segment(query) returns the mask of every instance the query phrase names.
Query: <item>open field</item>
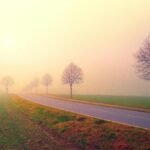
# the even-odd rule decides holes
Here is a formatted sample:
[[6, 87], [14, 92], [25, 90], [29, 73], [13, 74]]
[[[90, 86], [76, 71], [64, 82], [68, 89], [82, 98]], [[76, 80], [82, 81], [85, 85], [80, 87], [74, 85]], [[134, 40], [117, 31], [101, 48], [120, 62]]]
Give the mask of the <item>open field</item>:
[[[150, 109], [150, 97], [130, 96], [109, 96], [93, 95], [74, 95], [72, 99], [85, 101], [90, 102], [102, 103], [107, 104], [122, 106], [134, 108], [139, 108]], [[55, 96], [66, 98], [70, 98], [70, 96], [68, 95], [52, 95]]]
[[121, 149], [123, 150], [128, 149], [145, 150], [150, 148], [150, 141], [149, 139], [150, 135], [150, 131], [148, 130], [139, 129], [101, 120], [91, 118], [76, 114], [58, 110], [53, 108], [43, 106], [24, 100], [16, 96], [0, 96], [0, 133], [0, 149], [12, 149], [16, 150], [23, 149], [35, 150], [48, 149], [58, 150], [69, 149], [87, 150], [106, 149], [117, 150]]

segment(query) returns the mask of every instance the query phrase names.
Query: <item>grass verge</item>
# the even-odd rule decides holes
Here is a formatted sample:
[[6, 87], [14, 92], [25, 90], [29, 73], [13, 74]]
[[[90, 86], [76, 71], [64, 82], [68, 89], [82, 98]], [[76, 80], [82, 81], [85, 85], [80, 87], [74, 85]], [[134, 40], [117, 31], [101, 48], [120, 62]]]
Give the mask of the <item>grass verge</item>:
[[[150, 97], [130, 96], [108, 96], [92, 95], [74, 95], [72, 99], [75, 100], [79, 101], [79, 100], [87, 102], [101, 103], [106, 104], [122, 106], [126, 107], [133, 108], [145, 109], [150, 110]], [[69, 98], [71, 97], [68, 95], [51, 95], [54, 96], [64, 98], [70, 99]]]

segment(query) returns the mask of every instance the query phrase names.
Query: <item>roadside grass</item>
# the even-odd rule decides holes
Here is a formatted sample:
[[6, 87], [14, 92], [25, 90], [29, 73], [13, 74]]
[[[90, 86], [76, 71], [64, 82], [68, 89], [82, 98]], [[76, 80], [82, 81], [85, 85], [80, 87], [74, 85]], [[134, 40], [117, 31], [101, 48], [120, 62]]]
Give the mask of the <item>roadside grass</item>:
[[74, 120], [75, 117], [73, 116], [69, 116], [66, 114], [62, 114], [59, 112], [50, 112], [45, 108], [43, 108], [39, 107], [41, 108], [37, 108], [33, 111], [32, 109], [32, 119], [40, 123], [42, 122], [43, 123], [46, 125], [48, 125], [50, 127], [58, 123], [65, 122], [69, 121]]
[[16, 102], [11, 96], [6, 96], [2, 95], [4, 96], [0, 96], [0, 150], [42, 150], [40, 149], [57, 150], [64, 149], [64, 146], [59, 144], [51, 139], [49, 137], [47, 134], [40, 126], [30, 119], [29, 115], [21, 110], [25, 108], [20, 108], [18, 109]]
[[24, 128], [22, 122], [20, 122], [19, 116], [14, 116], [13, 111], [9, 108], [13, 106], [12, 105], [9, 101], [10, 101], [9, 97], [6, 98], [2, 97], [3, 100], [0, 101], [0, 133], [0, 149], [4, 149], [3, 148], [7, 149], [11, 148], [16, 149], [20, 149], [25, 142], [26, 140], [26, 136], [27, 136]]
[[[129, 107], [138, 108], [150, 109], [150, 97], [134, 96], [109, 96], [93, 95], [73, 95], [73, 98], [72, 99], [85, 101], [90, 102], [94, 102], [108, 104], [123, 106]], [[70, 98], [70, 96], [68, 95], [53, 95], [51, 96], [56, 96], [64, 98]]]
[[25, 100], [22, 99], [16, 96], [13, 96], [13, 102], [18, 111], [19, 111], [26, 115], [37, 124], [43, 128], [48, 133], [52, 135], [57, 139], [58, 138], [63, 139], [67, 142], [73, 143], [79, 150], [99, 150], [103, 149], [120, 150], [126, 150], [126, 149], [130, 150], [134, 149], [139, 150], [146, 150], [150, 149], [150, 130], [146, 130], [127, 126], [98, 119], [87, 117], [64, 111], [49, 107], [44, 106]]

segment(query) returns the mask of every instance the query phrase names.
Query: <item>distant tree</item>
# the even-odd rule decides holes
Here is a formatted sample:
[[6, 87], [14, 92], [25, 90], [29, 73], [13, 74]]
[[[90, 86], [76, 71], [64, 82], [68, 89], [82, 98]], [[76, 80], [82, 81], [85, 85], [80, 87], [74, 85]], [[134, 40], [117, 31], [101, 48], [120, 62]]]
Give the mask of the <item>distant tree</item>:
[[13, 85], [14, 83], [13, 79], [9, 76], [5, 76], [4, 78], [3, 76], [2, 83], [4, 86], [6, 90], [7, 95], [9, 92], [9, 87]]
[[42, 82], [43, 84], [46, 88], [46, 94], [49, 94], [49, 87], [52, 83], [52, 78], [49, 74], [45, 74], [42, 79]]
[[22, 91], [26, 93], [30, 93], [32, 88], [30, 84], [26, 86], [25, 86]]
[[144, 41], [143, 45], [142, 46], [136, 54], [135, 56], [137, 61], [137, 66], [136, 64], [137, 71], [140, 77], [145, 80], [150, 80], [150, 37], [148, 36]]
[[37, 95], [37, 89], [39, 85], [39, 79], [38, 78], [34, 79], [30, 84], [30, 86], [32, 89], [33, 87], [35, 92]]
[[72, 63], [68, 65], [66, 69], [65, 69], [63, 73], [62, 80], [64, 84], [69, 84], [70, 88], [70, 97], [72, 98], [73, 89], [73, 85], [76, 84], [77, 84], [81, 83], [83, 79], [83, 75], [82, 70], [81, 68]]

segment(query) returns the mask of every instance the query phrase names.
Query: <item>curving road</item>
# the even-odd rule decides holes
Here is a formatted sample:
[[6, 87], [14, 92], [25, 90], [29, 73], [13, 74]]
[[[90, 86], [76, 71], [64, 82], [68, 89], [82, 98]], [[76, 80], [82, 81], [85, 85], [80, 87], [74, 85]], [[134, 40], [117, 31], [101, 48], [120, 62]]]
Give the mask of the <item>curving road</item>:
[[40, 104], [57, 108], [63, 110], [70, 111], [76, 113], [85, 115], [97, 118], [111, 121], [116, 122], [123, 124], [128, 124], [126, 125], [134, 126], [142, 128], [150, 129], [150, 113], [134, 111], [121, 109], [116, 108], [112, 108], [101, 106], [92, 105], [69, 101], [61, 100], [56, 99], [44, 96], [34, 95], [18, 95], [21, 97], [27, 100]]

